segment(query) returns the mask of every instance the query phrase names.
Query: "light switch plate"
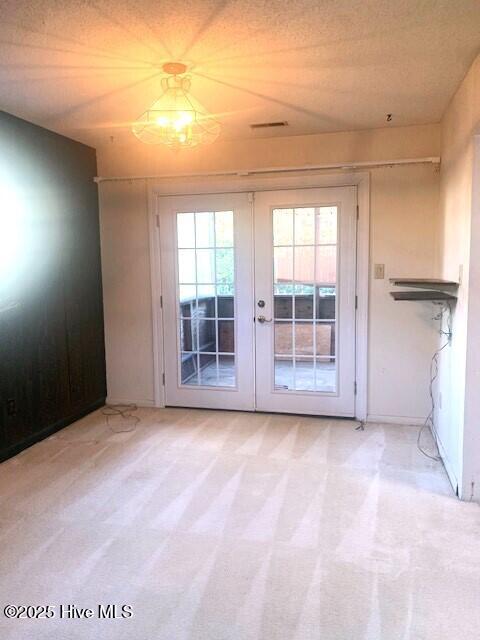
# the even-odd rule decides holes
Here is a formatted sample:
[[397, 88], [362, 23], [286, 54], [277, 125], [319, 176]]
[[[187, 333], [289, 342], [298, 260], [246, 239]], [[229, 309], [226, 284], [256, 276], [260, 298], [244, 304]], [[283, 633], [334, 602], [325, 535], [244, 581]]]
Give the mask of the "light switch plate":
[[374, 278], [377, 279], [384, 279], [385, 275], [385, 266], [386, 265], [378, 263], [374, 265]]

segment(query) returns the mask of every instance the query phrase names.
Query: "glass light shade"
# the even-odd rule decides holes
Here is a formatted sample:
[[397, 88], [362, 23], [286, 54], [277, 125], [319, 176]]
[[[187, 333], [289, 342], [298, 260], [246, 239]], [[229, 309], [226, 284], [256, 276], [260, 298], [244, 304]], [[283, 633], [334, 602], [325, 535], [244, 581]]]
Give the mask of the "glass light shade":
[[221, 126], [216, 119], [189, 93], [190, 79], [184, 76], [173, 75], [162, 79], [163, 94], [148, 110], [144, 112], [134, 124], [132, 130], [136, 137], [143, 142], [149, 144], [163, 144], [175, 149], [197, 146], [201, 144], [213, 142], [219, 135]]

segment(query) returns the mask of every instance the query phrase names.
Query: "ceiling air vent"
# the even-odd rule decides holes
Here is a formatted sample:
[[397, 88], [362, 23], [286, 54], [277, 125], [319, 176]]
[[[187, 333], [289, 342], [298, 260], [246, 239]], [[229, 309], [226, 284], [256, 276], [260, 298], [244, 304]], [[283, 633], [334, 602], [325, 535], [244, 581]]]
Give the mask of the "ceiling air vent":
[[250, 125], [251, 129], [255, 130], [258, 129], [273, 128], [289, 126], [287, 121], [275, 121], [277, 122], [258, 123], [252, 124]]

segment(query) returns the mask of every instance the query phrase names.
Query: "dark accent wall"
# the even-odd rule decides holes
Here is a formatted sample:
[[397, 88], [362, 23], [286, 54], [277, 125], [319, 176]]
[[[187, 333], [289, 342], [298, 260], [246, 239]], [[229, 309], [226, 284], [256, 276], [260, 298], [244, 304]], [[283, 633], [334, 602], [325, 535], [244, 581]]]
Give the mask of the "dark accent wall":
[[[7, 247], [9, 259], [0, 262], [0, 459], [4, 459], [104, 404], [106, 387], [98, 203], [97, 185], [92, 181], [96, 173], [96, 154], [94, 149], [0, 111], [0, 252]], [[16, 242], [12, 256], [9, 234]]]

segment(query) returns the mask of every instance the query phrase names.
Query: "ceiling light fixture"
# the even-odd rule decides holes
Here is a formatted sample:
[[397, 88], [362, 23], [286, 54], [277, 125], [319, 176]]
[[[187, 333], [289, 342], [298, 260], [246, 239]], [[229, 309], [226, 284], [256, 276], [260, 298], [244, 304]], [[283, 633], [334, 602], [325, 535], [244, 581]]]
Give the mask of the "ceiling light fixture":
[[185, 63], [171, 62], [163, 65], [162, 69], [166, 75], [162, 80], [163, 94], [138, 119], [133, 125], [132, 130], [136, 137], [143, 142], [149, 144], [163, 144], [173, 149], [189, 148], [214, 141], [220, 133], [220, 124], [189, 92], [191, 81], [189, 77], [184, 75], [187, 69]]

